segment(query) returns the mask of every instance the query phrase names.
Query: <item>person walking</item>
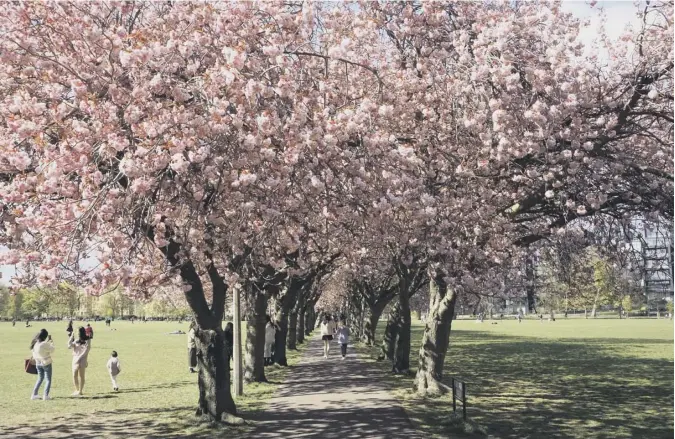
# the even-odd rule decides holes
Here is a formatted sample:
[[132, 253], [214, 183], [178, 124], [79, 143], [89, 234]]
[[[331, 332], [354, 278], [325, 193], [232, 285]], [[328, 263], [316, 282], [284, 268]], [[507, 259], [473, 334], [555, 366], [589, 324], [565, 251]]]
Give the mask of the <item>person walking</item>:
[[73, 326], [73, 322], [74, 321], [70, 320], [66, 330], [67, 334], [69, 338], [72, 337], [72, 333], [74, 332]]
[[264, 354], [264, 366], [270, 365], [273, 363], [272, 358], [272, 348], [275, 342], [276, 329], [269, 315], [266, 315], [265, 339]]
[[93, 333], [94, 335], [93, 329], [88, 322], [86, 329], [85, 327], [85, 332], [89, 340], [93, 339]]
[[338, 327], [336, 335], [337, 335], [337, 340], [341, 347], [342, 360], [346, 360], [347, 348], [349, 341], [350, 329], [347, 327], [345, 318], [340, 323], [339, 327]]
[[195, 369], [197, 366], [197, 353], [195, 337], [196, 336], [195, 332], [196, 324], [194, 320], [192, 320], [189, 326], [188, 334], [188, 351], [189, 369], [190, 373], [195, 373]]
[[85, 328], [81, 326], [78, 330], [77, 340], [74, 335], [69, 339], [68, 346], [73, 352], [72, 368], [73, 376], [73, 382], [75, 390], [72, 396], [81, 396], [82, 394], [85, 382], [85, 375], [88, 364], [88, 357], [91, 347], [91, 340], [87, 337]]
[[117, 382], [117, 377], [121, 371], [121, 367], [117, 351], [113, 350], [109, 359], [106, 366], [110, 375], [114, 392], [119, 390]]
[[326, 314], [320, 328], [321, 332], [322, 339], [324, 343], [324, 358], [327, 359], [329, 354], [330, 348], [330, 343], [333, 339], [333, 335], [335, 331], [335, 325], [331, 318], [330, 314]]
[[41, 329], [39, 333], [33, 338], [30, 347], [34, 361], [35, 360], [38, 377], [31, 398], [33, 400], [39, 399], [38, 393], [43, 382], [45, 382], [43, 400], [50, 400], [49, 392], [51, 387], [52, 369], [52, 358], [51, 356], [55, 349], [51, 336], [46, 329]]

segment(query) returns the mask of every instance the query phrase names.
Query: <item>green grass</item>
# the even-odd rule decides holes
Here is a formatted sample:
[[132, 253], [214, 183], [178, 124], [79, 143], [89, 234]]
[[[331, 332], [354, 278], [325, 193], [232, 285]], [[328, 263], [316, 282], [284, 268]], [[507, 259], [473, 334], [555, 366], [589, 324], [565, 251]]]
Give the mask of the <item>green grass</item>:
[[[93, 324], [95, 335], [89, 356], [84, 397], [80, 398], [70, 397], [73, 390], [71, 375], [71, 353], [67, 348], [66, 322], [33, 322], [30, 329], [17, 322], [16, 328], [9, 323], [0, 323], [0, 335], [2, 350], [0, 358], [0, 414], [0, 435], [15, 435], [38, 436], [42, 433], [47, 434], [46, 428], [52, 428], [62, 435], [76, 434], [78, 438], [111, 437], [136, 431], [141, 436], [211, 437], [214, 432], [210, 426], [194, 423], [194, 412], [198, 398], [197, 374], [189, 374], [187, 366], [187, 340], [185, 335], [167, 335], [178, 328], [187, 331], [188, 324], [157, 322], [139, 323], [113, 322], [113, 332], [101, 322]], [[29, 401], [36, 376], [23, 372], [23, 362], [29, 355], [29, 343], [36, 332], [44, 326], [55, 340], [51, 401]], [[244, 415], [264, 408], [265, 402], [284, 378], [287, 368], [273, 366], [265, 369], [270, 384], [245, 384], [243, 397], [236, 400], [239, 412]], [[105, 366], [112, 350], [117, 350], [123, 368], [118, 380], [120, 391], [113, 394], [109, 377]], [[289, 365], [296, 364], [300, 355], [299, 351], [288, 351]], [[226, 429], [230, 435], [233, 429]]]
[[[558, 319], [554, 322], [523, 321], [520, 325], [515, 321], [501, 321], [492, 326], [488, 320], [481, 324], [470, 321], [454, 321], [450, 347], [444, 368], [445, 381], [449, 384], [449, 376], [458, 376], [467, 381], [468, 415], [474, 425], [482, 426], [493, 438], [647, 438], [673, 438], [673, 322], [665, 319], [591, 320], [572, 320]], [[410, 391], [413, 377], [393, 377], [409, 416], [424, 430], [439, 437], [445, 437], [457, 427], [452, 415], [452, 400], [450, 395], [438, 399], [418, 398]], [[412, 326], [411, 366], [416, 367], [418, 350], [424, 327], [419, 323]]]

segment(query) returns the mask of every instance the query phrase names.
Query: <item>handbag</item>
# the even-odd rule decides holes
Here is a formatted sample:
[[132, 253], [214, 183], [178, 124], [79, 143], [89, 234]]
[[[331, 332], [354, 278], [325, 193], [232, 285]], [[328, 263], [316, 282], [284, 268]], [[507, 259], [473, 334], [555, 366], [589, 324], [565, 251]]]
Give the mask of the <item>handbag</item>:
[[37, 369], [35, 361], [33, 358], [29, 358], [25, 359], [25, 372], [31, 374], [38, 374]]

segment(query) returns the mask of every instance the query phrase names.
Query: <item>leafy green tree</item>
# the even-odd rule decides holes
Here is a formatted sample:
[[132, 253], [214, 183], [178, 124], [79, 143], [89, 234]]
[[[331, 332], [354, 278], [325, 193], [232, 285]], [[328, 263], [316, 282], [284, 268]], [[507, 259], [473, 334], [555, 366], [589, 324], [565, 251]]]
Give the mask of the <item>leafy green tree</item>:
[[33, 317], [40, 317], [48, 313], [50, 304], [49, 295], [42, 290], [36, 288], [24, 290], [23, 308], [24, 316], [28, 318]]

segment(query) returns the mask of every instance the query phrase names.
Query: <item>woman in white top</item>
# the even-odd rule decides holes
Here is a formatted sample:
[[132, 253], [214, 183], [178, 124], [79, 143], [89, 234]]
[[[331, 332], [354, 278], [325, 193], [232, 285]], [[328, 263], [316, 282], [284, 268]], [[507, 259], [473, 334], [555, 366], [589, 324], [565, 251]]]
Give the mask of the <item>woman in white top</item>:
[[85, 372], [88, 365], [88, 357], [91, 347], [91, 340], [87, 337], [85, 327], [80, 327], [78, 331], [78, 340], [75, 339], [74, 335], [68, 340], [68, 348], [73, 350], [72, 370], [73, 374], [73, 381], [75, 389], [73, 396], [81, 396], [85, 382]]
[[272, 365], [272, 348], [275, 342], [275, 337], [276, 329], [273, 324], [269, 315], [266, 315], [266, 321], [267, 321], [265, 329], [265, 342], [264, 353], [265, 365]]
[[38, 392], [43, 381], [45, 381], [44, 395], [42, 399], [47, 400], [51, 399], [49, 395], [51, 385], [52, 371], [52, 360], [51, 355], [54, 351], [55, 347], [50, 335], [46, 329], [42, 329], [32, 341], [30, 346], [33, 358], [35, 360], [38, 377], [32, 393], [31, 400], [39, 399]]
[[321, 335], [324, 342], [324, 358], [328, 359], [328, 355], [330, 350], [330, 343], [333, 339], [333, 335], [335, 331], [335, 323], [331, 319], [330, 315], [326, 314], [322, 323], [321, 324]]

